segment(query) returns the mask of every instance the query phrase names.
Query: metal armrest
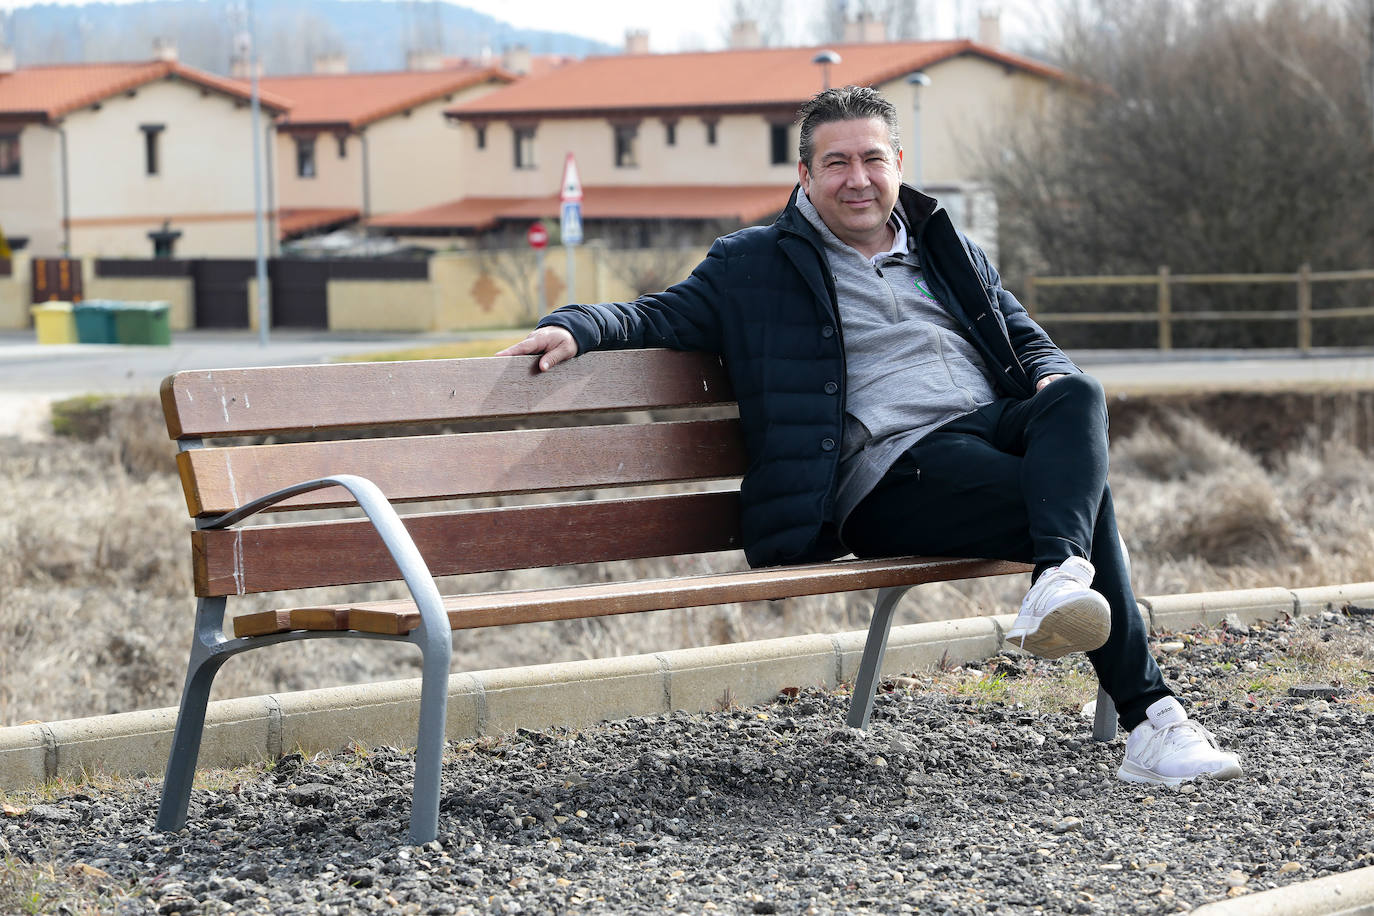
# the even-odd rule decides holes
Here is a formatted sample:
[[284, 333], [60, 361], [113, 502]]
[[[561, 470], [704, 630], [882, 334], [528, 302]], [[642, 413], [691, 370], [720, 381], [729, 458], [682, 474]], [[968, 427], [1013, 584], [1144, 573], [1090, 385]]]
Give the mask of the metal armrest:
[[397, 513], [380, 489], [368, 479], [355, 475], [340, 474], [306, 481], [266, 494], [232, 511], [199, 525], [204, 530], [223, 529], [296, 495], [337, 485], [349, 491], [379, 534], [397, 566], [420, 613], [421, 619], [419, 642], [426, 647], [433, 640], [449, 641], [451, 630], [441, 597], [426, 564]]

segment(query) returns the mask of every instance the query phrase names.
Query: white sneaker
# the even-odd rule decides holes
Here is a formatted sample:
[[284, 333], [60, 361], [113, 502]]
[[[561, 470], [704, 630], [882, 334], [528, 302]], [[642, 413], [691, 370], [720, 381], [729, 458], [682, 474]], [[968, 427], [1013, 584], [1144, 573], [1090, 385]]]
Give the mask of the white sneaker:
[[1110, 608], [1105, 598], [1090, 587], [1095, 573], [1092, 563], [1078, 557], [1071, 557], [1059, 566], [1045, 570], [1026, 595], [1018, 615], [1005, 637], [1008, 641], [1033, 654], [1050, 660], [1073, 652], [1097, 649], [1106, 642], [1110, 633]]
[[1204, 776], [1216, 779], [1227, 779], [1242, 776], [1242, 769], [1237, 755], [1219, 750], [1215, 737], [1196, 721], [1189, 719], [1176, 697], [1165, 697], [1147, 708], [1147, 719], [1132, 730], [1127, 740], [1125, 757], [1117, 775], [1122, 781], [1173, 786]]

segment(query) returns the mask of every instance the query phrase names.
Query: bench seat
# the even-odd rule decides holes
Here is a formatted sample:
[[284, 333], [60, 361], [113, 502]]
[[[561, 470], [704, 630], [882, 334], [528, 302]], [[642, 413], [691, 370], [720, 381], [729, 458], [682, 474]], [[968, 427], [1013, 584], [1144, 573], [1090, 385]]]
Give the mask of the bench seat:
[[[1025, 564], [982, 559], [913, 558], [854, 560], [675, 578], [445, 596], [442, 602], [453, 630], [653, 611], [916, 585], [923, 583], [1027, 572]], [[361, 632], [392, 635], [406, 634], [420, 626], [420, 611], [411, 600], [386, 601], [273, 610], [237, 616], [233, 628], [238, 637], [261, 636], [297, 630]]]

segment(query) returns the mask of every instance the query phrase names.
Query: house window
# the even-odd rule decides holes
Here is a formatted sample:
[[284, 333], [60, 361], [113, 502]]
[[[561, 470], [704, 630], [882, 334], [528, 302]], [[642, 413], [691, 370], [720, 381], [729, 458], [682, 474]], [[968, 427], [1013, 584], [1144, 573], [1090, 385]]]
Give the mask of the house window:
[[486, 125], [474, 125], [476, 148], [481, 150], [486, 148]]
[[532, 126], [514, 127], [514, 165], [516, 169], [535, 169], [534, 154], [534, 144], [535, 128]]
[[665, 146], [676, 146], [676, 129], [677, 123], [674, 121], [664, 121], [665, 133]]
[[0, 133], [0, 176], [16, 176], [21, 174], [20, 139], [20, 134], [16, 132]]
[[638, 166], [637, 155], [637, 140], [638, 124], [624, 124], [614, 126], [614, 150], [615, 164], [617, 168], [634, 168]]
[[151, 176], [160, 174], [160, 158], [159, 139], [165, 127], [163, 124], [144, 124], [139, 126], [144, 136], [145, 174]]
[[343, 159], [347, 158], [347, 136], [344, 134], [336, 134], [337, 150], [338, 159]]
[[713, 146], [717, 144], [717, 121], [705, 121], [706, 133], [706, 143]]
[[789, 145], [788, 141], [789, 125], [785, 124], [771, 124], [770, 129], [770, 164], [775, 165], [784, 165], [789, 163]]
[[301, 178], [316, 178], [316, 164], [315, 153], [316, 137], [296, 136], [295, 140], [296, 146], [296, 175]]

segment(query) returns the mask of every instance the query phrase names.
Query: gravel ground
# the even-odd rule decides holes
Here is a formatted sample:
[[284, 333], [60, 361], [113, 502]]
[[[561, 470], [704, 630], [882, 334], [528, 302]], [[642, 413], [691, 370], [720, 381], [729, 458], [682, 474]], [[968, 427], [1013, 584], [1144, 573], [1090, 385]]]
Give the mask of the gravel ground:
[[154, 833], [157, 781], [109, 781], [6, 800], [0, 827], [0, 911], [158, 913], [564, 913], [883, 913], [1163, 913], [1374, 863], [1374, 617], [1353, 609], [1250, 629], [1237, 624], [1156, 640], [1163, 666], [1187, 705], [1244, 761], [1244, 778], [1171, 790], [1117, 782], [1122, 743], [1094, 744], [1079, 708], [1094, 686], [1083, 660], [1048, 663], [1009, 653], [980, 665], [893, 679], [879, 697], [869, 732], [844, 728], [845, 693], [789, 689], [771, 706], [633, 719], [579, 731], [524, 732], [453, 746], [446, 764], [439, 841], [423, 847], [405, 846], [412, 759], [396, 749], [379, 748], [208, 774], [192, 800], [190, 826], [175, 836]]

